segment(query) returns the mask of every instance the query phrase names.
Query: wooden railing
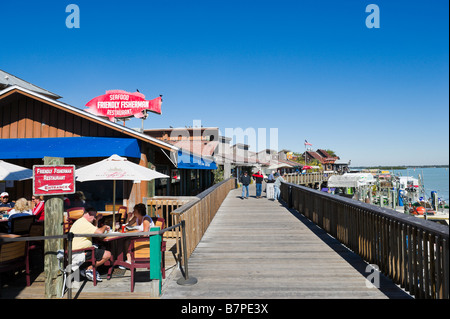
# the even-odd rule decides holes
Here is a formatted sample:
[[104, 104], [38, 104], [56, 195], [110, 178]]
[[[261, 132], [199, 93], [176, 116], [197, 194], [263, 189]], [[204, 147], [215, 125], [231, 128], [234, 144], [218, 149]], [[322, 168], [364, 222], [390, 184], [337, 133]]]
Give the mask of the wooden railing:
[[295, 184], [304, 185], [310, 184], [321, 183], [327, 181], [330, 176], [335, 175], [336, 175], [336, 173], [332, 173], [312, 172], [314, 173], [299, 174], [295, 173], [291, 174], [286, 174], [283, 176], [286, 182]]
[[368, 263], [377, 265], [380, 271], [417, 298], [436, 299], [449, 299], [449, 227], [384, 208], [379, 207], [301, 186], [288, 183], [283, 183], [281, 187], [281, 196], [288, 206], [295, 209], [363, 258]]
[[[213, 186], [199, 194], [191, 201], [178, 208], [171, 213], [174, 217], [174, 222], [178, 224], [185, 220], [186, 228], [186, 249], [187, 259], [191, 254], [201, 239], [229, 191], [235, 187], [235, 178], [230, 178]], [[180, 246], [177, 241], [177, 259], [181, 261], [180, 254], [181, 256]]]
[[[156, 196], [154, 197], [145, 197], [143, 202], [146, 203], [149, 216], [154, 217], [160, 217], [164, 218], [166, 223], [165, 227], [169, 227], [176, 224], [174, 217], [171, 213], [181, 206], [186, 204], [193, 200], [194, 200], [198, 197], [192, 196], [181, 196], [177, 197], [169, 196]], [[172, 230], [164, 232], [164, 238], [177, 238], [177, 231]]]

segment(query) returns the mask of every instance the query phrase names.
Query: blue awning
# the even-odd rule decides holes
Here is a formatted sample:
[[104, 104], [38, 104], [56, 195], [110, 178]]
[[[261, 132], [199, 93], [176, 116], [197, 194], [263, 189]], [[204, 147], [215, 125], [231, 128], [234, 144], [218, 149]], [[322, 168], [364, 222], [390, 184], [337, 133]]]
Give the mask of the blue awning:
[[179, 169], [204, 169], [213, 170], [217, 169], [217, 164], [212, 160], [202, 157], [194, 155], [195, 154], [184, 152], [186, 151], [179, 150], [178, 153], [178, 165], [177, 165]]
[[30, 138], [8, 139], [0, 139], [0, 159], [19, 159], [51, 157], [76, 158], [89, 157], [108, 157], [114, 154], [121, 156], [128, 157], [140, 158], [141, 154], [139, 145], [137, 140], [132, 138], [87, 137], [62, 137], [60, 138]]

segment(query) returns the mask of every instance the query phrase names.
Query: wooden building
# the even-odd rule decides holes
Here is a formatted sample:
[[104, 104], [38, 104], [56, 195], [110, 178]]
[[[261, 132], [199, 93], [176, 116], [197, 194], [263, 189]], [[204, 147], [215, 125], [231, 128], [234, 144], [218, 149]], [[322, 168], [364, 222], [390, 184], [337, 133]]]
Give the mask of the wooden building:
[[[174, 170], [178, 169], [180, 148], [172, 144], [108, 120], [62, 102], [58, 101], [61, 97], [0, 70], [0, 159], [29, 168], [35, 165], [43, 165], [44, 156], [64, 158], [64, 163], [81, 167], [98, 161], [115, 154], [125, 157], [129, 160], [168, 175]], [[187, 189], [171, 189], [171, 179], [161, 179], [148, 182], [135, 183], [126, 181], [118, 183], [117, 204], [122, 205], [124, 200], [130, 208], [136, 203], [141, 202], [143, 197], [149, 197], [157, 195], [187, 195]], [[112, 184], [102, 181], [101, 185], [97, 182], [76, 182], [76, 189], [85, 192], [88, 201], [91, 201], [98, 210], [103, 210], [106, 203], [101, 204], [112, 192]], [[13, 200], [22, 197], [30, 199], [32, 190], [32, 180], [25, 180], [5, 188]], [[182, 175], [191, 175], [190, 170]]]
[[218, 149], [219, 141], [219, 128], [211, 127], [206, 128], [202, 127], [174, 128], [151, 129], [144, 130], [144, 134], [165, 142], [170, 144], [178, 148], [177, 159], [177, 168], [170, 173], [172, 177], [172, 182], [170, 186], [176, 193], [187, 195], [196, 195], [206, 188], [210, 187], [214, 182], [213, 172], [217, 167], [215, 156]]
[[322, 166], [324, 171], [337, 171], [337, 166], [339, 166], [335, 164], [340, 158], [337, 156], [331, 156], [326, 150], [322, 149], [317, 149], [317, 151], [308, 150], [302, 155], [306, 162], [308, 162], [314, 159], [316, 159]]

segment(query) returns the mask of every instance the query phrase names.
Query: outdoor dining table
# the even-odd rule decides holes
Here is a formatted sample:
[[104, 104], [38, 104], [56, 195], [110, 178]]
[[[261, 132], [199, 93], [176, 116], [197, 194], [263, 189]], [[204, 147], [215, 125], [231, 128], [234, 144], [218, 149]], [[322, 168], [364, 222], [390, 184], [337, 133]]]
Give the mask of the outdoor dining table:
[[[110, 267], [108, 273], [107, 280], [111, 279], [112, 273], [115, 266], [127, 266], [126, 259], [127, 247], [125, 247], [125, 243], [127, 239], [135, 238], [128, 236], [107, 236], [109, 237], [99, 238], [100, 242], [105, 245], [107, 250], [111, 251], [111, 258], [109, 262], [105, 265]], [[138, 232], [135, 230], [125, 232], [127, 233]], [[114, 233], [109, 234], [115, 234]], [[121, 233], [116, 233], [119, 234]]]
[[14, 234], [4, 233], [0, 232], [0, 237], [3, 238], [14, 238], [21, 237], [21, 235]]

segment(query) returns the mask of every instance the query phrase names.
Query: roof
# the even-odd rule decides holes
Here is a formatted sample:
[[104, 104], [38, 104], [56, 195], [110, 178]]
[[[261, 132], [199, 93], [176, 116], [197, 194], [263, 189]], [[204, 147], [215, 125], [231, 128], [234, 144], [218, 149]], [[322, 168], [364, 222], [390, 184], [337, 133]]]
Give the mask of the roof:
[[350, 162], [350, 160], [344, 160], [338, 159], [340, 160], [336, 160], [335, 163], [335, 164], [344, 165], [348, 165]]
[[368, 173], [346, 173], [342, 175], [335, 175], [331, 176], [328, 180], [328, 187], [357, 187], [367, 185], [371, 185], [375, 183], [375, 180], [372, 174]]
[[322, 156], [325, 157], [331, 157], [327, 151], [322, 149], [318, 149], [317, 152], [318, 153]]
[[50, 105], [68, 112], [82, 117], [118, 131], [124, 134], [138, 139], [139, 140], [173, 151], [178, 151], [177, 147], [169, 143], [167, 143], [139, 132], [127, 127], [97, 116], [73, 106], [50, 98], [44, 95], [23, 87], [16, 85], [12, 85], [0, 91], [0, 99], [6, 97], [15, 93], [19, 93], [38, 100]]
[[[317, 159], [320, 163], [325, 164], [331, 164], [335, 163], [336, 160], [340, 158], [338, 157], [325, 157], [321, 156], [318, 152], [312, 151], [306, 151], [307, 154], [311, 157]], [[327, 155], [328, 153], [324, 151], [322, 150], [317, 150], [320, 151], [323, 155], [323, 152], [325, 152]]]
[[204, 156], [212, 156], [214, 153], [219, 143], [218, 141], [214, 141], [208, 142], [210, 141], [193, 140], [195, 141], [187, 140], [180, 140], [182, 141], [178, 141], [168, 142], [179, 148], [183, 150], [186, 150], [194, 154]]
[[37, 86], [19, 78], [2, 70], [0, 70], [0, 89], [3, 89], [11, 86], [15, 86], [16, 85], [34, 92], [42, 94], [53, 99], [58, 99], [62, 97], [58, 95], [47, 90], [41, 88]]
[[158, 133], [162, 132], [177, 131], [203, 131], [214, 130], [218, 130], [218, 127], [179, 127], [177, 128], [172, 127], [168, 128], [164, 128], [150, 129], [145, 129], [144, 131], [149, 133], [154, 132]]
[[214, 156], [216, 160], [217, 163], [220, 164], [229, 163], [238, 166], [253, 166], [259, 164], [263, 164], [262, 162], [255, 158], [241, 156], [237, 154], [231, 153], [225, 154], [227, 153], [220, 153], [222, 154], [217, 154]]
[[278, 159], [278, 162], [283, 163], [289, 164], [290, 165], [294, 167], [299, 166], [301, 166], [301, 164], [297, 162], [289, 161], [291, 160], [286, 160]]
[[309, 156], [318, 160], [321, 162], [323, 161], [323, 157], [321, 156], [316, 152], [312, 151], [306, 151], [306, 152]]

